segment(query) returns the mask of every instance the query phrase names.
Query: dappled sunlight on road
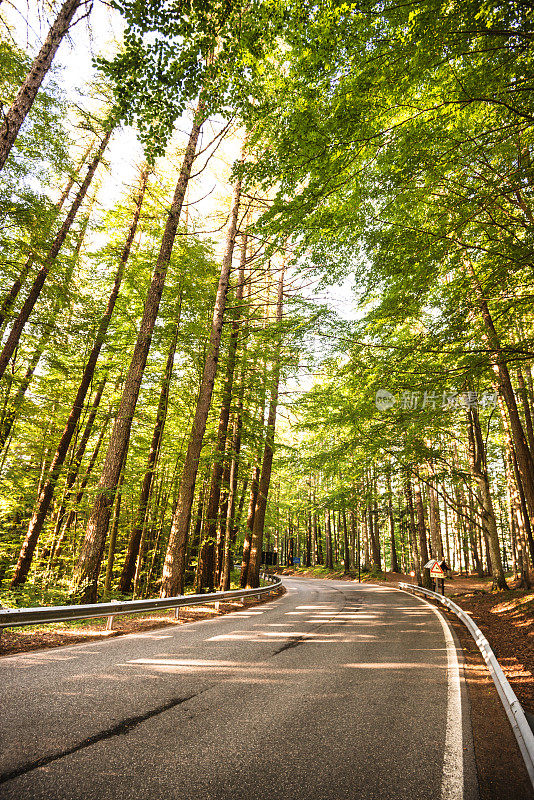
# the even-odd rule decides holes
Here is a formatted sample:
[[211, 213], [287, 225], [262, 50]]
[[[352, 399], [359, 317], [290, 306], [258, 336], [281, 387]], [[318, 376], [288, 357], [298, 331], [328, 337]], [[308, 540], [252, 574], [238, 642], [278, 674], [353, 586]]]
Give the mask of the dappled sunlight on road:
[[[123, 667], [146, 667], [152, 670], [163, 672], [171, 672], [184, 674], [204, 672], [208, 674], [213, 673], [221, 673], [231, 678], [237, 673], [243, 673], [250, 680], [267, 679], [272, 680], [271, 676], [279, 677], [287, 675], [328, 672], [326, 667], [286, 667], [275, 665], [266, 661], [256, 661], [244, 662], [227, 660], [205, 659], [163, 658], [139, 658], [117, 665]], [[353, 670], [398, 670], [413, 669], [436, 670], [446, 674], [447, 664], [438, 664], [402, 661], [391, 662], [385, 661], [353, 662], [339, 663], [336, 667]]]
[[[234, 672], [232, 671], [254, 672], [259, 670], [263, 676], [270, 674], [277, 675], [281, 674], [314, 673], [318, 671], [317, 667], [304, 668], [304, 667], [292, 668], [276, 666], [267, 662], [255, 661], [248, 662], [217, 660], [210, 659], [204, 660], [200, 659], [160, 658], [141, 658], [129, 661], [119, 665], [124, 667], [131, 666], [145, 666], [157, 668], [171, 668], [177, 672], [193, 672], [204, 671], [208, 672], [219, 671]], [[326, 668], [318, 670], [327, 672]]]
[[217, 635], [206, 640], [213, 642], [236, 641], [244, 641], [252, 643], [264, 643], [275, 640], [285, 640], [298, 639], [302, 645], [306, 643], [313, 644], [322, 643], [326, 644], [368, 641], [377, 637], [370, 634], [359, 634], [347, 635], [347, 633], [333, 633], [323, 632], [319, 633], [299, 632], [282, 632], [278, 633], [269, 631], [250, 631], [244, 632], [239, 631], [230, 633]]
[[[126, 776], [133, 762], [149, 775], [153, 764], [162, 766], [154, 781], [155, 792], [137, 796], [224, 800], [240, 797], [242, 755], [253, 751], [256, 765], [275, 766], [277, 779], [284, 774], [289, 752], [294, 755], [298, 779], [290, 778], [302, 791], [277, 797], [353, 800], [354, 762], [360, 772], [381, 762], [385, 773], [407, 759], [415, 771], [412, 754], [425, 748], [426, 769], [436, 772], [434, 784], [440, 786], [443, 734], [428, 736], [425, 724], [429, 707], [440, 731], [447, 712], [448, 660], [441, 627], [433, 612], [395, 592], [384, 596], [348, 585], [342, 593], [303, 586], [300, 594], [257, 609], [241, 608], [231, 615], [123, 637], [105, 643], [80, 645], [64, 651], [27, 654], [19, 660], [36, 668], [23, 673], [14, 659], [11, 671], [21, 704], [29, 702], [30, 713], [20, 720], [12, 703], [10, 722], [24, 748], [11, 746], [1, 755], [6, 769], [25, 768], [19, 780], [46, 782], [47, 797], [55, 797], [56, 777], [64, 778], [68, 798], [73, 763], [87, 776], [96, 766], [98, 788], [93, 797], [108, 797], [103, 789], [119, 760]], [[224, 781], [226, 795], [213, 794], [211, 771], [206, 772], [205, 754], [212, 755], [224, 741], [229, 755], [212, 772]], [[324, 769], [331, 762], [333, 775], [344, 774], [345, 795]], [[35, 746], [35, 729], [54, 732]], [[263, 786], [253, 785], [246, 797], [259, 798]], [[165, 794], [158, 794], [161, 776], [170, 781]], [[52, 760], [41, 772], [41, 757]], [[192, 793], [188, 776], [201, 790]], [[414, 800], [418, 793], [402, 796]]]

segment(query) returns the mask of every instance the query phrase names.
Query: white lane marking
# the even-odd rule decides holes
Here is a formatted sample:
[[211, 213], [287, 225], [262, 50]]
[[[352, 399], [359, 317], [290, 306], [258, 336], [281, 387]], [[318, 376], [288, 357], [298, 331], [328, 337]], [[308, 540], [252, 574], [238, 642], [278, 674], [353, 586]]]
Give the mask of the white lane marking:
[[438, 611], [434, 609], [441, 622], [447, 646], [448, 671], [448, 686], [447, 717], [444, 759], [441, 796], [442, 800], [461, 800], [463, 796], [464, 773], [463, 764], [463, 726], [461, 704], [461, 690], [459, 668], [456, 646], [447, 623]]
[[447, 622], [437, 608], [436, 608], [424, 598], [416, 597], [431, 608], [439, 620], [444, 634], [447, 652], [447, 713], [443, 769], [441, 791], [441, 800], [462, 800], [464, 796], [463, 731], [463, 724], [461, 704], [461, 689], [459, 665], [456, 646]]

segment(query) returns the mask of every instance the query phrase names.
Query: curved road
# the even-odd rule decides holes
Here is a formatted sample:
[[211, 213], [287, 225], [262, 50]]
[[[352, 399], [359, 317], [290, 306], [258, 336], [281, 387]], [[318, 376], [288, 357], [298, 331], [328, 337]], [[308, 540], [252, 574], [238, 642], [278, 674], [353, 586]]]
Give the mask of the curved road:
[[422, 600], [390, 588], [333, 581], [285, 579], [287, 594], [271, 603], [203, 622], [0, 659], [1, 710], [0, 797], [21, 800], [142, 800], [388, 800], [476, 800], [477, 793], [468, 710], [453, 638], [440, 614]]

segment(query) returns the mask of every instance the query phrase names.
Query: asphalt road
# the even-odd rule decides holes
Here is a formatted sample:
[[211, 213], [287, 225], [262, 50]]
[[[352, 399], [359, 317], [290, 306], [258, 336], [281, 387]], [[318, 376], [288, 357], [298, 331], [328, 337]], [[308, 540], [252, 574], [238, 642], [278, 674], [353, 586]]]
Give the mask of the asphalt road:
[[440, 615], [421, 599], [384, 587], [305, 579], [286, 579], [287, 594], [271, 603], [207, 621], [108, 640], [0, 658], [1, 711], [0, 797], [21, 800], [161, 800], [379, 800], [476, 800], [477, 795], [469, 716], [455, 642]]

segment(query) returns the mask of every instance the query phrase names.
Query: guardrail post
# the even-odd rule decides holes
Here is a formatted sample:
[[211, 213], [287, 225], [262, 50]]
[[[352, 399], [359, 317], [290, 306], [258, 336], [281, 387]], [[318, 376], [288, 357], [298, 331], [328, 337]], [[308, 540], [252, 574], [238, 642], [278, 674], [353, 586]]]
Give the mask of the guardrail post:
[[219, 611], [220, 606], [220, 602], [221, 601], [217, 600], [214, 605], [215, 605], [215, 610], [217, 614]]
[[[268, 583], [260, 588], [225, 592], [219, 592], [174, 598], [154, 598], [147, 600], [121, 601], [116, 599], [106, 603], [87, 604], [80, 606], [59, 607], [55, 606], [7, 609], [0, 606], [0, 634], [3, 627], [11, 628], [29, 625], [36, 625], [80, 619], [102, 618], [107, 620], [106, 631], [113, 630], [114, 619], [117, 615], [174, 609], [175, 619], [179, 619], [179, 608], [191, 605], [202, 605], [216, 602], [218, 611], [221, 603], [230, 595], [233, 601], [241, 601], [243, 607], [246, 607], [246, 597], [273, 593], [277, 594], [281, 584], [280, 578], [266, 577]], [[175, 598], [180, 602], [173, 606]], [[114, 610], [116, 604], [121, 607]]]
[[[114, 615], [109, 615], [107, 619], [106, 627], [106, 631], [111, 631], [112, 629], [113, 624], [114, 620]], [[118, 603], [118, 601], [113, 599], [109, 602], [114, 603]]]

